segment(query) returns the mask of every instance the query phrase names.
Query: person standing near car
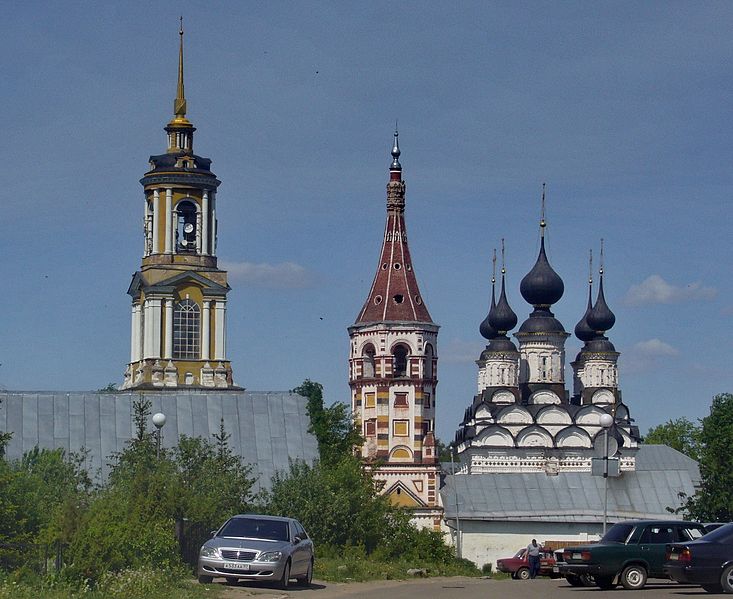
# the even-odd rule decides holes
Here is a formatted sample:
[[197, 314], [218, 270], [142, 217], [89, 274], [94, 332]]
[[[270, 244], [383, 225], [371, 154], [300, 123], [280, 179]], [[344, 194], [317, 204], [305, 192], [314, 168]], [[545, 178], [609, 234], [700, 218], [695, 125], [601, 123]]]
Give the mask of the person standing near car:
[[532, 539], [531, 543], [527, 546], [528, 566], [529, 564], [530, 579], [534, 579], [540, 571], [540, 547], [537, 543], [536, 539]]

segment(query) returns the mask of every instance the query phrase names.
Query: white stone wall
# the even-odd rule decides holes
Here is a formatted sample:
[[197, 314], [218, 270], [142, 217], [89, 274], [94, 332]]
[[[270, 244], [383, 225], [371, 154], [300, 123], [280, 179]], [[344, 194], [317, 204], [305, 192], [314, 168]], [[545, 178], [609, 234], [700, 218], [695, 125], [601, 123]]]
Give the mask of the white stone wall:
[[[534, 537], [540, 545], [548, 541], [556, 541], [567, 540], [568, 546], [577, 542], [595, 541], [600, 538], [602, 523], [560, 523], [538, 522], [499, 522], [460, 520], [462, 557], [474, 562], [479, 567], [490, 562], [494, 571], [496, 570], [496, 560], [513, 556], [517, 550], [528, 545]], [[455, 547], [455, 520], [451, 519], [449, 527], [443, 522], [443, 530], [447, 532], [446, 541]]]

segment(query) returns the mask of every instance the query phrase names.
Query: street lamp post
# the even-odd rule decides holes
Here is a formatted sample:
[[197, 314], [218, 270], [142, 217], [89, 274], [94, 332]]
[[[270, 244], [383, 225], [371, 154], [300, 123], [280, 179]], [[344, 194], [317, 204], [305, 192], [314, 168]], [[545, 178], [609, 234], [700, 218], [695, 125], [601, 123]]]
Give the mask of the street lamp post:
[[[455, 507], [456, 531], [456, 555], [459, 560], [462, 556], [461, 540], [461, 536], [459, 514], [459, 510], [458, 495], [455, 478], [454, 477], [453, 483]], [[455, 476], [455, 471], [454, 456], [455, 446], [453, 445], [449, 445], [451, 461], [451, 473]]]
[[614, 419], [610, 414], [605, 413], [600, 416], [600, 424], [604, 430], [604, 441], [605, 449], [603, 458], [604, 462], [603, 474], [604, 482], [604, 500], [603, 523], [602, 533], [605, 537], [607, 525], [608, 498], [609, 446], [609, 428], [613, 425]]
[[159, 460], [160, 458], [161, 443], [162, 437], [162, 428], [166, 422], [166, 418], [165, 414], [159, 412], [153, 415], [152, 421], [157, 430], [154, 433], [156, 437], [156, 459]]

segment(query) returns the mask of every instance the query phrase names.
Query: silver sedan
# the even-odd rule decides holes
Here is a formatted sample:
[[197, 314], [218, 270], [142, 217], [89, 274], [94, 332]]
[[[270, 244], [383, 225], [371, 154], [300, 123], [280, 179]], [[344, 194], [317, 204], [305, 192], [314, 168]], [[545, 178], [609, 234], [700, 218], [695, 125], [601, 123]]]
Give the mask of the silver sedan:
[[295, 519], [283, 517], [249, 514], [233, 516], [203, 544], [199, 552], [198, 567], [198, 580], [202, 583], [211, 583], [215, 577], [225, 577], [229, 583], [242, 579], [272, 581], [283, 589], [288, 588], [290, 580], [294, 578], [301, 584], [310, 585], [313, 573], [314, 557], [313, 543], [300, 523]]

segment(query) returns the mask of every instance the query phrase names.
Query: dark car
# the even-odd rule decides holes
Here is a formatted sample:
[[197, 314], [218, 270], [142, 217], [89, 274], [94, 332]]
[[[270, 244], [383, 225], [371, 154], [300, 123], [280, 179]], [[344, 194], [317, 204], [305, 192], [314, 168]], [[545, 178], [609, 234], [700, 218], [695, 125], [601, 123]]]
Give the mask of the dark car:
[[563, 553], [564, 563], [559, 566], [561, 574], [591, 575], [597, 586], [603, 589], [614, 589], [618, 581], [627, 589], [640, 589], [644, 587], [648, 578], [668, 578], [664, 571], [666, 545], [672, 543], [685, 543], [701, 537], [706, 533], [701, 523], [671, 520], [636, 520], [615, 523], [597, 544], [566, 548]]
[[[586, 574], [578, 575], [567, 572], [562, 574], [570, 585], [573, 586], [584, 587], [595, 586], [593, 578], [590, 574]], [[560, 568], [565, 565], [564, 556], [564, 548], [554, 550], [554, 555], [556, 564], [557, 572], [561, 572]]]
[[707, 533], [711, 532], [722, 526], [727, 523], [721, 522], [710, 522], [706, 523], [702, 523]]
[[733, 593], [733, 522], [717, 528], [700, 539], [686, 543], [672, 544], [667, 546], [666, 562], [664, 566], [664, 571], [670, 578], [683, 583], [699, 584], [707, 591], [713, 593]]
[[291, 578], [295, 578], [302, 584], [309, 585], [312, 579], [314, 560], [313, 543], [300, 523], [294, 518], [249, 514], [232, 517], [202, 545], [199, 553], [198, 568], [198, 580], [202, 583], [211, 583], [214, 577], [225, 577], [229, 583], [240, 579], [269, 581], [277, 583], [280, 588], [287, 588]]
[[[526, 547], [517, 551], [513, 557], [508, 558], [504, 558], [497, 560], [497, 570], [503, 572], [511, 574], [513, 579], [527, 580], [530, 576], [528, 560]], [[555, 558], [551, 550], [542, 548], [540, 551], [540, 567], [539, 574], [552, 577], [559, 577], [559, 571], [556, 566], [555, 562]]]

